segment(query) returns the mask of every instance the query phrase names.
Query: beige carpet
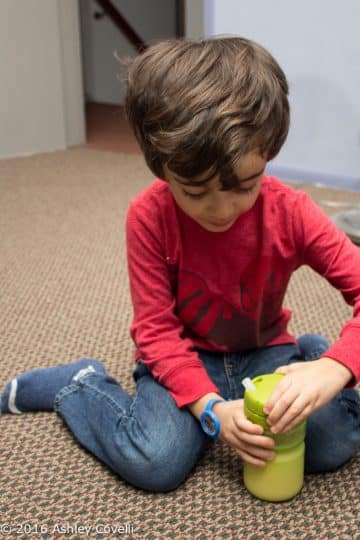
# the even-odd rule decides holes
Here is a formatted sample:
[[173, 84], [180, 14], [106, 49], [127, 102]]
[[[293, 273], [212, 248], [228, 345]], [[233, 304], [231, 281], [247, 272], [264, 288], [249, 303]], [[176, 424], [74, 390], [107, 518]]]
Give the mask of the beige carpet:
[[[130, 392], [135, 388], [131, 379], [132, 361], [132, 344], [127, 334], [131, 316], [124, 247], [124, 222], [126, 209], [132, 197], [151, 182], [151, 175], [138, 155], [123, 155], [83, 149], [0, 161], [0, 363], [0, 386], [19, 371], [66, 362], [85, 356], [94, 356], [103, 360], [111, 374], [120, 380]], [[56, 414], [38, 413], [18, 416], [3, 415], [0, 419], [0, 526], [7, 524], [14, 528], [8, 538], [85, 538], [85, 533], [81, 526], [90, 528], [89, 538], [132, 536], [139, 539], [215, 539], [242, 538], [252, 540], [277, 539], [360, 539], [360, 454], [356, 456], [340, 470], [331, 474], [307, 476], [301, 494], [292, 501], [280, 504], [265, 503], [251, 497], [243, 487], [240, 461], [232, 451], [219, 442], [210, 448], [188, 479], [177, 491], [167, 494], [142, 493], [123, 482], [76, 443]], [[351, 309], [344, 304], [339, 294], [307, 268], [299, 270], [292, 280], [286, 304], [295, 310], [291, 329], [297, 334], [309, 331], [321, 333], [335, 341], [341, 325], [351, 316]], [[359, 201], [360, 195], [310, 188], [316, 200]]]

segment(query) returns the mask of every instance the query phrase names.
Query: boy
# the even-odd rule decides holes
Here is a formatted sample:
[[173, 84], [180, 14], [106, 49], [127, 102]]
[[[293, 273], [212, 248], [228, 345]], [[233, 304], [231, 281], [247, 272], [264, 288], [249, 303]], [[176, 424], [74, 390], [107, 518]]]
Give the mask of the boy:
[[[184, 480], [210, 441], [218, 436], [247, 462], [262, 467], [274, 457], [272, 439], [244, 417], [242, 378], [277, 371], [286, 374], [265, 407], [273, 433], [285, 432], [307, 417], [306, 472], [331, 471], [346, 462], [360, 447], [360, 398], [352, 387], [360, 378], [360, 252], [305, 194], [291, 189], [264, 173], [266, 163], [277, 155], [287, 136], [289, 123], [288, 88], [286, 78], [274, 58], [257, 43], [237, 37], [198, 41], [175, 40], [158, 43], [140, 54], [130, 66], [126, 102], [128, 115], [149, 167], [158, 179], [132, 202], [127, 217], [128, 266], [134, 313], [131, 334], [136, 346], [136, 396], [130, 397], [97, 360], [84, 359], [73, 364], [32, 371], [15, 378], [5, 387], [1, 402], [2, 412], [18, 413], [37, 410], [57, 410], [81, 444], [134, 486], [153, 491], [172, 490]], [[291, 273], [306, 263], [330, 281], [354, 307], [354, 318], [344, 326], [339, 340], [330, 347], [322, 337], [310, 334], [296, 339], [286, 331], [291, 312], [281, 307]]]

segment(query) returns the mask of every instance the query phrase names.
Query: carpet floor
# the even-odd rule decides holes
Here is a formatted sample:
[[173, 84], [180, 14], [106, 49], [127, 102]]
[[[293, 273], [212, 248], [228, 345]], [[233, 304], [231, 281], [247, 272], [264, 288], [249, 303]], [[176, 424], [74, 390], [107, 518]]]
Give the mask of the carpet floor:
[[[135, 391], [131, 376], [133, 346], [128, 334], [132, 313], [127, 280], [124, 229], [126, 210], [131, 199], [152, 180], [141, 156], [77, 148], [66, 151], [0, 161], [0, 387], [17, 373], [37, 367], [55, 365], [86, 356], [102, 359], [111, 374], [130, 392]], [[141, 539], [297, 539], [360, 539], [360, 453], [334, 474], [306, 475], [303, 490], [294, 500], [280, 504], [262, 502], [247, 494], [242, 481], [242, 465], [236, 454], [220, 442], [211, 446], [183, 485], [173, 492], [165, 494], [145, 493], [128, 485], [77, 444], [59, 418], [53, 413], [34, 413], [21, 416], [3, 415], [0, 419], [0, 516], [1, 534], [14, 538], [98, 538], [128, 536]], [[333, 343], [342, 325], [351, 315], [351, 308], [344, 303], [339, 293], [310, 269], [303, 267], [292, 277], [285, 303], [294, 311], [290, 329], [297, 335], [309, 331], [326, 335]], [[359, 203], [360, 195], [300, 185], [332, 212], [331, 200], [344, 204]]]

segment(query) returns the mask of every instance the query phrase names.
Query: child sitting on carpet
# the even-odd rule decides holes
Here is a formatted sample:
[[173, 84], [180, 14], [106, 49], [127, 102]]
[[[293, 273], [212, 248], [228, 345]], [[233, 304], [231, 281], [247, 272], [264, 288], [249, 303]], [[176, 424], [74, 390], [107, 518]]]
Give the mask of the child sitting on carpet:
[[[246, 462], [262, 468], [274, 456], [272, 439], [244, 417], [242, 379], [276, 371], [286, 374], [265, 407], [273, 433], [285, 432], [308, 416], [305, 472], [332, 471], [347, 461], [360, 447], [360, 398], [353, 386], [360, 377], [360, 252], [305, 193], [291, 189], [265, 173], [266, 164], [277, 155], [286, 138], [289, 124], [288, 85], [282, 70], [272, 56], [258, 44], [244, 38], [232, 37], [197, 41], [171, 40], [155, 44], [134, 59], [129, 70], [126, 103], [128, 115], [149, 167], [157, 179], [131, 202], [127, 218], [128, 265], [134, 314], [131, 332], [136, 348], [134, 377], [138, 390], [132, 398], [96, 359], [84, 359], [72, 364], [30, 371], [9, 381], [1, 397], [1, 412], [19, 413], [40, 410], [57, 411], [79, 442], [131, 484], [153, 492], [175, 489], [189, 474], [211, 439], [218, 436]], [[287, 330], [291, 312], [281, 306], [292, 273], [304, 263], [326, 278], [354, 308], [354, 318], [345, 325], [337, 342], [330, 347], [324, 338], [310, 333], [295, 339]], [[213, 425], [198, 420], [208, 404], [218, 421]]]

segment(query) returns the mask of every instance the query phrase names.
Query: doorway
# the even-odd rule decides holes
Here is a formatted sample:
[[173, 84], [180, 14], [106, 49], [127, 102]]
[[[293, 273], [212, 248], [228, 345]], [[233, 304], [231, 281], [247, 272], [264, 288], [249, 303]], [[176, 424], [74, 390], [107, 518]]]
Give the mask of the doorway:
[[140, 149], [127, 121], [123, 106], [125, 91], [125, 72], [117, 58], [135, 57], [140, 49], [162, 39], [184, 37], [184, 0], [145, 0], [110, 0], [80, 0], [79, 5], [85, 111], [86, 125], [86, 146], [95, 149], [126, 153], [139, 153]]

